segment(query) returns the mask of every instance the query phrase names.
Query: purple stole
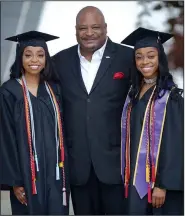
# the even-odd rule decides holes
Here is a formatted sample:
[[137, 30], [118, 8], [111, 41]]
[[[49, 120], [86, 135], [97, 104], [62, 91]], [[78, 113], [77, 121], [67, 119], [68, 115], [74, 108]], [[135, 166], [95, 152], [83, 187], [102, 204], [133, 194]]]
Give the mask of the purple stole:
[[[147, 131], [149, 112], [149, 106], [151, 99], [156, 87], [155, 87], [151, 95], [146, 108], [144, 116], [142, 128], [140, 138], [140, 140], [138, 144], [138, 149], [135, 167], [133, 180], [133, 184], [135, 187], [141, 199], [147, 194], [148, 190], [149, 183], [152, 189], [154, 186], [154, 182], [147, 182], [146, 179], [146, 148], [148, 140], [147, 138], [148, 136]], [[153, 121], [154, 127], [154, 133], [152, 137], [154, 138], [153, 143], [154, 141], [154, 150], [153, 155], [155, 167], [155, 176], [157, 175], [156, 174], [158, 163], [161, 141], [166, 113], [166, 107], [171, 91], [166, 91], [162, 98], [155, 100], [154, 105], [154, 117]], [[121, 123], [121, 173], [123, 181], [124, 181], [125, 177], [125, 158], [126, 138], [126, 128], [127, 112], [127, 108], [130, 101], [130, 99], [129, 94], [128, 94], [125, 102], [122, 114]]]

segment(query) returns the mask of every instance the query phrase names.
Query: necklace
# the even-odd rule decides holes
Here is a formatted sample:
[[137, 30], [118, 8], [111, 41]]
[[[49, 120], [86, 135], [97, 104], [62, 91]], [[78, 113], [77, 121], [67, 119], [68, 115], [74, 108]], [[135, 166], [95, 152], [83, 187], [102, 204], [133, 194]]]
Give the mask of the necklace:
[[144, 83], [148, 84], [152, 84], [156, 82], [157, 78], [158, 77], [153, 77], [155, 78], [148, 79], [144, 78]]

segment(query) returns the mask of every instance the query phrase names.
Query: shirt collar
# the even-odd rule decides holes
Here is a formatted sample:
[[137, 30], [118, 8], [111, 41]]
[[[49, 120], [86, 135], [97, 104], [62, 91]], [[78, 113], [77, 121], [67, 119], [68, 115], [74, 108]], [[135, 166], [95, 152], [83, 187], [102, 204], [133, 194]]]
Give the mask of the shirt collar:
[[[104, 53], [105, 48], [107, 43], [108, 37], [107, 37], [105, 42], [103, 46], [99, 49], [94, 52], [93, 55], [96, 55], [100, 57], [98, 58], [102, 58]], [[78, 43], [78, 54], [80, 59], [85, 58], [85, 57], [81, 55], [80, 50], [80, 46]]]

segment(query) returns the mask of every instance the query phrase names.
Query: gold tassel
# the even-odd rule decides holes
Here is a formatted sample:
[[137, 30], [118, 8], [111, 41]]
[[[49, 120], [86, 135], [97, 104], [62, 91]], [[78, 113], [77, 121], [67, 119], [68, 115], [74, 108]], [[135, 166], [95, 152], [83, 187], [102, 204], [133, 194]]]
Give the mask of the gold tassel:
[[150, 181], [149, 174], [150, 173], [149, 169], [149, 165], [147, 163], [146, 168], [146, 182], [149, 182]]
[[63, 168], [63, 162], [60, 162], [59, 165], [60, 168]]

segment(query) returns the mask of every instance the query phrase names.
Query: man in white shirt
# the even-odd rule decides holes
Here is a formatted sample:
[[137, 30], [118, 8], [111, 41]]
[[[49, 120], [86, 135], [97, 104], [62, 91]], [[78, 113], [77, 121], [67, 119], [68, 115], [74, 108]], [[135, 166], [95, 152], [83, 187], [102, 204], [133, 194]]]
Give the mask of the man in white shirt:
[[92, 86], [98, 70], [102, 59], [107, 42], [108, 36], [106, 40], [106, 41], [102, 47], [101, 48], [97, 50], [93, 53], [91, 61], [90, 61], [83, 56], [81, 55], [80, 50], [80, 45], [78, 45], [78, 53], [80, 60], [81, 71], [83, 80], [86, 87], [88, 94], [90, 91]]
[[129, 70], [131, 62], [132, 49], [113, 42], [107, 37], [107, 25], [101, 11], [95, 7], [89, 6], [82, 9], [78, 14], [76, 20], [76, 34], [78, 45], [69, 48], [58, 53], [53, 57], [61, 82], [61, 90], [63, 97], [63, 116], [66, 135], [65, 140], [68, 148], [70, 175], [71, 191], [74, 213], [78, 215], [110, 214], [114, 215], [119, 214], [126, 214], [124, 194], [124, 186], [121, 177], [121, 163], [120, 159], [121, 143], [121, 115], [125, 99], [129, 89], [130, 84], [129, 79], [130, 74]]

